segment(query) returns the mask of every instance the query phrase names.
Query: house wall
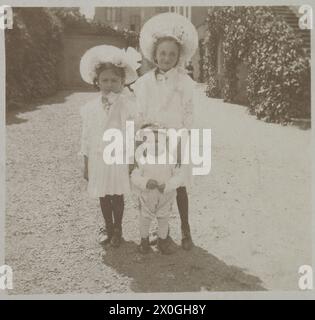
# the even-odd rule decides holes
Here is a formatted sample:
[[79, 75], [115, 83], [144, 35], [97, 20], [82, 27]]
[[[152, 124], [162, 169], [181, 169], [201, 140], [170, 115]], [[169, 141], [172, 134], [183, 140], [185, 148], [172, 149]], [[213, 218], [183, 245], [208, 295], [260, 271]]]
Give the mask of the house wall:
[[126, 46], [126, 39], [110, 36], [88, 35], [65, 35], [63, 39], [63, 44], [64, 48], [63, 55], [64, 55], [63, 60], [59, 68], [59, 75], [61, 83], [62, 88], [71, 89], [79, 88], [88, 90], [93, 88], [93, 87], [84, 82], [81, 78], [79, 69], [80, 63], [81, 58], [86, 51], [90, 48], [99, 45], [107, 44], [116, 46], [122, 48]]
[[106, 24], [114, 28], [117, 28], [121, 30], [126, 29], [135, 31], [139, 32], [144, 23], [153, 16], [160, 13], [168, 11], [168, 7], [123, 7], [119, 8], [107, 7], [96, 7], [95, 10], [95, 16], [94, 21], [101, 23]]

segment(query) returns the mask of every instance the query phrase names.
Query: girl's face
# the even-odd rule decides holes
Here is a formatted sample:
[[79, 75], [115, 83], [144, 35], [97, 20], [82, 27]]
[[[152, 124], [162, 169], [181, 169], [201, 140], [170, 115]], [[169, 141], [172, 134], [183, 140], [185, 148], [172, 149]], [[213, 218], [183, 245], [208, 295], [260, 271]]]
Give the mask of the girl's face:
[[113, 70], [109, 69], [108, 69], [101, 72], [98, 78], [98, 85], [100, 89], [101, 92], [105, 94], [109, 94], [111, 92], [118, 93], [122, 91], [124, 86], [124, 80], [119, 76], [115, 74]]
[[166, 40], [157, 45], [155, 58], [158, 66], [162, 71], [167, 71], [176, 66], [177, 63], [179, 58], [179, 48], [175, 41], [170, 40]]

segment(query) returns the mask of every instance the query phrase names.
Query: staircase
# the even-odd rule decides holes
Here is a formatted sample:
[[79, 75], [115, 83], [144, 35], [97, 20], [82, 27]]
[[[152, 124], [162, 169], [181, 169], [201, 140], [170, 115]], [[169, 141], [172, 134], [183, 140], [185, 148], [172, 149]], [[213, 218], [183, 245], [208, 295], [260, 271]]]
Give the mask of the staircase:
[[282, 16], [284, 19], [296, 34], [299, 37], [303, 40], [303, 49], [306, 55], [306, 56], [310, 58], [311, 54], [311, 30], [304, 29], [300, 29], [299, 26], [299, 18], [300, 16], [298, 12], [298, 8], [296, 7], [282, 6], [272, 6], [271, 8], [274, 14], [278, 16]]

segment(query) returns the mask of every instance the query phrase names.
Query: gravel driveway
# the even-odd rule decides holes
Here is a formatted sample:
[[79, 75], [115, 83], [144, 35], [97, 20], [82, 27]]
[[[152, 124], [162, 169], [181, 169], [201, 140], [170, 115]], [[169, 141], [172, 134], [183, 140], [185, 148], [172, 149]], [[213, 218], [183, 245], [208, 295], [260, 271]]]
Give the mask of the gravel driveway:
[[210, 175], [196, 178], [194, 187], [190, 195], [190, 213], [193, 236], [196, 246], [192, 252], [185, 252], [180, 248], [179, 217], [174, 206], [171, 222], [171, 233], [178, 248], [174, 256], [163, 256], [156, 252], [144, 257], [137, 254], [138, 234], [138, 213], [130, 196], [126, 198], [124, 229], [125, 242], [121, 248], [106, 250], [97, 243], [97, 231], [102, 222], [101, 213], [97, 201], [89, 199], [86, 192], [86, 183], [82, 177], [82, 162], [78, 155], [81, 125], [79, 111], [81, 105], [92, 97], [94, 93], [61, 92], [55, 96], [22, 111], [14, 110], [7, 113], [6, 198], [6, 263], [12, 266], [14, 274], [14, 287], [11, 294], [76, 293], [182, 292], [217, 291], [286, 290], [298, 289], [298, 266], [311, 263], [311, 133], [297, 128], [264, 123], [248, 115], [244, 107], [224, 103], [220, 100], [202, 98], [196, 112], [198, 120], [195, 126], [212, 128], [212, 169]]

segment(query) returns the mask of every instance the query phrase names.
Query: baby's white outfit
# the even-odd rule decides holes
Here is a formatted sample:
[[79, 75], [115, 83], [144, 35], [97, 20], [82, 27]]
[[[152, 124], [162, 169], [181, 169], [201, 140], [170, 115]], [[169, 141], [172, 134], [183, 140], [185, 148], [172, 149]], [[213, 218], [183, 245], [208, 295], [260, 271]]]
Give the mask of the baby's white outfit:
[[[171, 206], [176, 194], [176, 190], [183, 182], [184, 177], [181, 169], [172, 164], [150, 164], [154, 161], [159, 161], [155, 159], [164, 159], [163, 154], [155, 158], [148, 154], [146, 159], [149, 163], [143, 164], [139, 163], [137, 168], [132, 172], [131, 179], [134, 189], [138, 196], [140, 209], [140, 228], [141, 238], [147, 238], [149, 235], [149, 231], [152, 220], [157, 219], [158, 223], [158, 232], [160, 239], [166, 239], [168, 232], [168, 224], [171, 211]], [[165, 184], [165, 188], [163, 194], [157, 189], [150, 190], [146, 188], [147, 182], [151, 179], [156, 180], [159, 185]]]

